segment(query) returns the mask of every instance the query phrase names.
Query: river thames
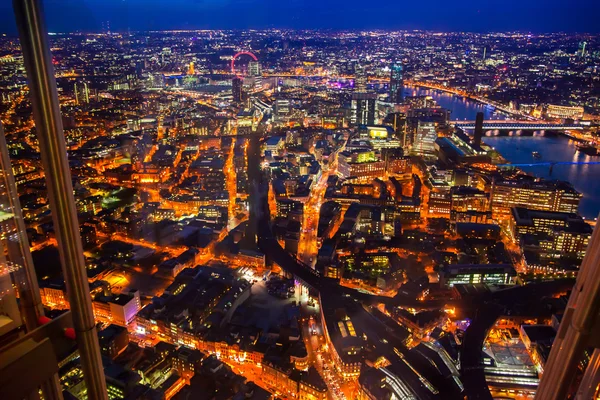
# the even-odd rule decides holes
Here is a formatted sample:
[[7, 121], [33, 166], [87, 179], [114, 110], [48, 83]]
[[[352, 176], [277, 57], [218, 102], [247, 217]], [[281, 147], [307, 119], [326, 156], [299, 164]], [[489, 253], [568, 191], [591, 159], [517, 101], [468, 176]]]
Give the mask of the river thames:
[[[600, 161], [600, 157], [591, 157], [577, 151], [575, 142], [562, 135], [554, 134], [545, 135], [541, 132], [535, 132], [533, 136], [519, 136], [515, 131], [509, 136], [493, 136], [493, 132], [487, 132], [484, 142], [493, 147], [506, 159], [511, 163], [559, 162], [564, 161]], [[584, 217], [590, 219], [595, 219], [600, 211], [600, 165], [558, 165], [553, 168], [551, 176], [548, 166], [540, 166], [522, 167], [523, 171], [542, 178], [563, 180], [572, 183], [575, 188], [583, 194], [579, 209], [580, 214]], [[438, 91], [411, 87], [405, 90], [405, 95], [428, 95], [435, 99], [439, 105], [450, 110], [452, 120], [474, 120], [477, 112], [483, 111], [486, 119], [503, 119], [507, 117], [496, 113], [489, 107], [475, 101]], [[541, 158], [535, 159], [531, 154], [535, 151], [540, 152]]]

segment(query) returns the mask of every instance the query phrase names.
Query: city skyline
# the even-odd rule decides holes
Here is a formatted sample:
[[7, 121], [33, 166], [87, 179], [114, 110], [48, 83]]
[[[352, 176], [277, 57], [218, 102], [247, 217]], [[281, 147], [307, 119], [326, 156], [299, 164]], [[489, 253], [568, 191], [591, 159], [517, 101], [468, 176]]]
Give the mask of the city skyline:
[[[600, 206], [600, 34], [450, 33], [428, 31], [243, 29], [120, 31], [106, 16], [120, 15], [125, 23], [135, 10], [137, 25], [147, 27], [153, 14], [165, 26], [177, 15], [179, 28], [206, 9], [218, 25], [220, 12], [232, 14], [234, 24], [260, 13], [275, 25], [294, 15], [301, 24], [303, 2], [199, 1], [127, 0], [98, 9], [99, 0], [88, 1], [61, 14], [86, 27], [103, 20], [97, 33], [47, 34], [38, 0], [14, 0], [20, 40], [0, 34], [0, 251], [0, 296], [0, 361], [0, 393], [1, 399], [174, 399], [211, 398], [261, 400], [292, 398], [307, 400], [457, 400], [462, 399], [563, 400], [576, 391], [582, 400], [600, 399], [600, 346], [592, 352], [600, 286], [600, 229], [596, 229]], [[403, 5], [338, 2], [311, 9], [315, 25], [334, 13], [340, 22], [410, 20], [410, 10], [428, 7], [421, 15], [433, 24], [451, 20], [450, 6], [473, 24], [503, 19], [490, 5], [473, 14], [472, 2]], [[521, 16], [544, 11], [560, 17], [552, 3], [529, 6]], [[49, 20], [71, 1], [50, 0]], [[518, 10], [514, 1], [504, 3], [506, 13]]]
[[[600, 3], [590, 0], [578, 0], [569, 3], [557, 0], [524, 4], [515, 0], [486, 4], [472, 0], [465, 0], [452, 3], [439, 0], [427, 2], [404, 3], [384, 2], [372, 4], [356, 0], [328, 2], [325, 6], [313, 0], [306, 2], [291, 1], [284, 3], [271, 0], [230, 0], [222, 1], [208, 0], [146, 1], [134, 0], [120, 1], [112, 0], [106, 1], [90, 0], [81, 3], [64, 0], [47, 0], [45, 6], [49, 30], [57, 32], [105, 32], [109, 26], [114, 31], [128, 31], [195, 29], [265, 29], [412, 30], [416, 29], [446, 32], [489, 32], [512, 31], [539, 33], [560, 32], [583, 33], [598, 33], [600, 28], [593, 16], [600, 14]], [[16, 30], [10, 2], [4, 2], [0, 7], [0, 24], [3, 28], [4, 33], [15, 34]]]

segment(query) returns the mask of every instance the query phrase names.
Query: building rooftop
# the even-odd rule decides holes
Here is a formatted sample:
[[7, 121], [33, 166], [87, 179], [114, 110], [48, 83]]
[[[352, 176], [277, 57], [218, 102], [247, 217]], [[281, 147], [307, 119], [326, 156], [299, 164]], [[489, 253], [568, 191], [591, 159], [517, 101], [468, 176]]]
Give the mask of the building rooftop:
[[537, 343], [537, 342], [553, 340], [556, 335], [556, 331], [552, 326], [546, 325], [521, 325], [521, 332], [528, 338], [531, 343]]

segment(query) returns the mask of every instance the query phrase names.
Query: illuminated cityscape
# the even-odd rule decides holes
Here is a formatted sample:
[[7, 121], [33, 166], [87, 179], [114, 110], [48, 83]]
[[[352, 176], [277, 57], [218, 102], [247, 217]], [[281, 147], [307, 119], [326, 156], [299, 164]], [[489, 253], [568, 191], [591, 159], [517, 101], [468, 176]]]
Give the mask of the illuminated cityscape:
[[[111, 31], [107, 23], [100, 32], [47, 34], [35, 21], [36, 8], [14, 5], [20, 33], [0, 35], [0, 399], [297, 399], [301, 400], [502, 399], [598, 398], [600, 346], [575, 307], [585, 303], [596, 323], [599, 303], [582, 290], [583, 281], [596, 282], [599, 240], [593, 238], [600, 202], [600, 36], [592, 34], [469, 33], [410, 30], [185, 30]], [[570, 324], [587, 326], [560, 379], [552, 366], [563, 361], [555, 343], [569, 347]]]

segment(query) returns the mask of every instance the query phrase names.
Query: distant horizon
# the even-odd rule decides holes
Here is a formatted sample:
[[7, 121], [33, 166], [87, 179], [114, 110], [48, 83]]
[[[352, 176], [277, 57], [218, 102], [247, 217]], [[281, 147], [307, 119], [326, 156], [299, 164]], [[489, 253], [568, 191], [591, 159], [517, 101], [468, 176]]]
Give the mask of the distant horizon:
[[[344, 29], [324, 28], [294, 28], [278, 27], [277, 26], [265, 28], [197, 28], [175, 29], [117, 29], [108, 31], [88, 30], [60, 31], [55, 31], [49, 30], [48, 34], [55, 35], [84, 34], [100, 35], [109, 34], [144, 33], [162, 32], [167, 33], [181, 32], [224, 31], [269, 31], [276, 30], [294, 32], [329, 32], [333, 33], [372, 32], [415, 33], [419, 32], [435, 34], [439, 33], [446, 34], [509, 34], [517, 34], [538, 36], [558, 34], [571, 35], [581, 35], [600, 36], [600, 32], [578, 31], [542, 31], [520, 30], [508, 30], [504, 31], [498, 30], [483, 31], [467, 30], [460, 31], [454, 30], [418, 29], [366, 28], [348, 28]], [[9, 37], [18, 36], [18, 32], [6, 32], [0, 31], [0, 35], [11, 36]]]
[[[486, 33], [516, 32], [542, 34], [546, 33], [599, 34], [600, 30], [597, 18], [600, 13], [600, 2], [596, 0], [573, 0], [568, 3], [562, 0], [553, 0], [525, 2], [521, 0], [505, 0], [501, 3], [475, 0], [458, 0], [451, 2], [444, 0], [433, 0], [407, 3], [388, 0], [367, 3], [359, 0], [134, 0], [44, 0], [44, 6], [48, 31], [59, 33], [101, 33], [109, 23], [112, 32], [136, 31], [206, 30], [228, 30], [269, 29], [358, 31], [377, 30], [390, 31], [421, 30], [431, 32]], [[0, 25], [6, 34], [17, 34], [11, 2], [0, 3]]]

